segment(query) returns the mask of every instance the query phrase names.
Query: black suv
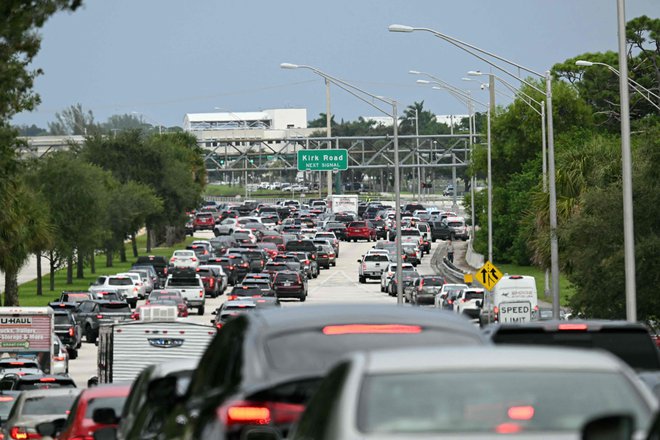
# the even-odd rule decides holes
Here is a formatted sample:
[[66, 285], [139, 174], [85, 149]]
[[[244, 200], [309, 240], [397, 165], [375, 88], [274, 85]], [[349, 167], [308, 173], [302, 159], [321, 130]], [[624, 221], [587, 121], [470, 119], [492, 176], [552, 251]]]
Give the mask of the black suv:
[[165, 257], [161, 256], [156, 256], [151, 255], [147, 256], [139, 256], [133, 266], [142, 265], [149, 265], [153, 266], [158, 275], [162, 286], [167, 277], [168, 273], [168, 268], [169, 262]]
[[453, 239], [453, 232], [445, 221], [433, 221], [428, 223], [431, 231], [430, 230], [431, 238], [432, 242], [434, 242], [438, 239], [445, 240], [449, 239]]
[[54, 309], [54, 331], [66, 348], [70, 359], [76, 359], [78, 356], [78, 349], [80, 348], [82, 340], [82, 335], [81, 328], [70, 310], [62, 309]]
[[132, 313], [130, 307], [126, 302], [120, 301], [94, 300], [89, 301], [83, 301], [75, 311], [76, 320], [79, 322], [85, 336], [87, 342], [95, 343], [99, 334], [99, 329], [101, 324], [107, 324], [130, 319]]

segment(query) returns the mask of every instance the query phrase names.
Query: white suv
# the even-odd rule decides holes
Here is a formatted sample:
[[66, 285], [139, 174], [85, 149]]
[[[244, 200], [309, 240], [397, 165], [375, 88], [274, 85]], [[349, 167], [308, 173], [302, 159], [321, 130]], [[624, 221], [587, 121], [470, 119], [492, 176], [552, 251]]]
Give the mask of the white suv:
[[453, 305], [454, 307], [454, 312], [458, 314], [464, 314], [470, 319], [478, 321], [483, 304], [485, 292], [483, 288], [468, 287], [468, 288], [461, 291], [457, 295]]

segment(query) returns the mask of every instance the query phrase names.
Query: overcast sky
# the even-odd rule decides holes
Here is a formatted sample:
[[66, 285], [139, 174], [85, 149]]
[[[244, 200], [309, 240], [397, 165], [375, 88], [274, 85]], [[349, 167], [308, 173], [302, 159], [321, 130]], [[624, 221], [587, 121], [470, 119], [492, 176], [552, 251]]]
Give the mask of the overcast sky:
[[[396, 98], [402, 107], [424, 99], [425, 107], [438, 114], [465, 114], [464, 106], [447, 94], [415, 84], [416, 77], [407, 73], [410, 69], [429, 72], [457, 86], [474, 90], [477, 97], [488, 98], [475, 84], [461, 81], [467, 70], [489, 70], [484, 63], [426, 32], [390, 33], [386, 27], [394, 23], [435, 29], [542, 72], [559, 62], [582, 53], [617, 49], [616, 20], [616, 0], [338, 0], [325, 2], [304, 0], [251, 1], [189, 0], [84, 0], [84, 7], [73, 14], [61, 13], [52, 18], [42, 30], [43, 45], [34, 65], [46, 72], [35, 83], [43, 102], [36, 111], [16, 116], [15, 124], [37, 124], [45, 129], [56, 113], [77, 102], [93, 112], [97, 121], [105, 121], [110, 115], [138, 112], [151, 124], [182, 125], [184, 113], [213, 112], [217, 108], [233, 112], [292, 107], [308, 108], [308, 120], [325, 111], [325, 91], [322, 79], [308, 70], [283, 70], [278, 66], [283, 62], [312, 65], [376, 94]], [[379, 114], [343, 91], [332, 88], [332, 112], [337, 120]], [[660, 0], [626, 0], [626, 19], [644, 14], [656, 18], [660, 16]]]

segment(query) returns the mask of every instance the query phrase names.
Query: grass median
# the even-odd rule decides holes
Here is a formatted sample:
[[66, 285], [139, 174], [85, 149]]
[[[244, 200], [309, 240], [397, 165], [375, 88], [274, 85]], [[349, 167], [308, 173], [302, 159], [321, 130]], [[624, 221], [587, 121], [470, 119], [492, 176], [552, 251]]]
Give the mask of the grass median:
[[[45, 306], [50, 302], [58, 299], [62, 291], [88, 290], [89, 286], [100, 275], [111, 275], [129, 270], [136, 259], [132, 254], [131, 245], [127, 242], [127, 262], [120, 262], [118, 253], [114, 258], [113, 267], [106, 267], [106, 256], [104, 252], [95, 256], [96, 273], [92, 275], [88, 263], [85, 267], [84, 278], [80, 279], [75, 277], [75, 270], [72, 284], [66, 284], [66, 268], [62, 268], [55, 273], [55, 287], [54, 291], [49, 290], [50, 275], [46, 274], [42, 277], [43, 287], [43, 296], [37, 296], [37, 279], [19, 285], [19, 300], [21, 306]], [[152, 252], [146, 253], [146, 236], [138, 236], [137, 241], [139, 255], [152, 255], [170, 257], [174, 250], [183, 248], [196, 239], [188, 236], [184, 242], [178, 243], [171, 247], [162, 247], [152, 248]]]

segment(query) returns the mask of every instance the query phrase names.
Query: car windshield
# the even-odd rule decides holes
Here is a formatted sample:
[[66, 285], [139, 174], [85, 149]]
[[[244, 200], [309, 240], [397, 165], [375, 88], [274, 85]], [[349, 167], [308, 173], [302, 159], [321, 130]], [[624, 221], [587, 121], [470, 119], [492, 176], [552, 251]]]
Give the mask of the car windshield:
[[444, 279], [440, 277], [425, 277], [424, 276], [423, 281], [424, 286], [442, 286], [444, 283]]
[[462, 227], [463, 225], [463, 223], [458, 221], [452, 221], [447, 224], [451, 227]]
[[128, 304], [124, 303], [118, 303], [114, 304], [100, 304], [100, 311], [103, 313], [130, 313], [131, 310]]
[[603, 414], [633, 414], [639, 428], [646, 428], [650, 416], [649, 411], [635, 390], [623, 375], [616, 373], [586, 371], [490, 371], [482, 369], [471, 371], [422, 372], [373, 375], [365, 377], [360, 391], [357, 420], [359, 430], [366, 433], [387, 434], [438, 433], [487, 433], [495, 435], [502, 429], [512, 429], [516, 432], [579, 431], [587, 421]]
[[275, 282], [279, 283], [284, 282], [297, 282], [298, 280], [298, 276], [297, 274], [287, 273], [280, 273], [276, 278]]
[[27, 398], [24, 402], [22, 409], [22, 415], [66, 415], [77, 396], [74, 394], [69, 395], [63, 395], [35, 397]]
[[465, 294], [465, 298], [464, 298], [466, 301], [471, 300], [483, 300], [484, 296], [484, 292], [478, 291], [466, 291]]
[[171, 287], [180, 287], [189, 286], [187, 287], [195, 286], [199, 286], [199, 282], [197, 278], [171, 278], [168, 282], [168, 286]]

